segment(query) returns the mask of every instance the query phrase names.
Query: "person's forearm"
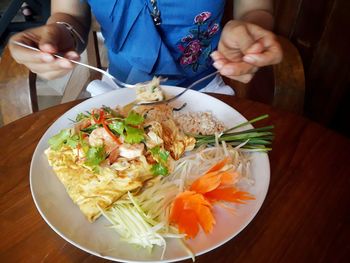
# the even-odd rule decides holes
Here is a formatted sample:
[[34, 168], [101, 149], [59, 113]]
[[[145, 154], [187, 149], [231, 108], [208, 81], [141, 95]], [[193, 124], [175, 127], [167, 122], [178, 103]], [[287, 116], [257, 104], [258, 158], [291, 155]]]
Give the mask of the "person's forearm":
[[[65, 22], [71, 25], [83, 38], [85, 43], [87, 42], [88, 35], [90, 28], [91, 19], [91, 15], [89, 7], [84, 1], [78, 0], [52, 0], [51, 3], [51, 15], [47, 21], [47, 24], [50, 24], [58, 22]], [[81, 48], [85, 49], [85, 45]]]
[[234, 0], [234, 17], [236, 20], [240, 20], [258, 25], [268, 30], [272, 30], [274, 22], [272, 0]]

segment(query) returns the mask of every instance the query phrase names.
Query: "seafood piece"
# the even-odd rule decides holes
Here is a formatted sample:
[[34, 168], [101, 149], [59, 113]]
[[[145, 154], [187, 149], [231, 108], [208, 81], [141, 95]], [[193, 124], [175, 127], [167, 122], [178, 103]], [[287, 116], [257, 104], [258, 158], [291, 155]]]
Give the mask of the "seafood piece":
[[142, 156], [144, 148], [144, 144], [140, 143], [141, 144], [129, 144], [123, 143], [119, 148], [119, 152], [120, 156], [130, 159], [134, 159], [138, 157]]
[[89, 144], [94, 147], [99, 147], [103, 146], [105, 150], [107, 153], [111, 153], [118, 145], [114, 140], [108, 133], [105, 129], [101, 127], [102, 128], [98, 128], [92, 131], [89, 137]]

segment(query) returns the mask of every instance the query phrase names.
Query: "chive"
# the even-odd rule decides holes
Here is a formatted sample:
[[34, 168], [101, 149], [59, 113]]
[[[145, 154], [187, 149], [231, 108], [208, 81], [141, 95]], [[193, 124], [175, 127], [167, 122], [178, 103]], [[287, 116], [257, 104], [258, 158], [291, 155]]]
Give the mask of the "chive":
[[[259, 121], [268, 117], [267, 114], [258, 117], [246, 122], [240, 124], [221, 133], [217, 139], [220, 142], [224, 141], [228, 144], [235, 146], [242, 145], [241, 148], [249, 151], [266, 152], [272, 149], [270, 146], [274, 137], [274, 133], [272, 131], [274, 127], [273, 125], [257, 128], [253, 128], [246, 130], [234, 132], [229, 132], [236, 129], [253, 123]], [[197, 147], [204, 144], [214, 145], [216, 143], [216, 139], [215, 135], [195, 135], [196, 143]]]
[[262, 115], [249, 121], [242, 123], [229, 129], [224, 131], [224, 133], [226, 133], [235, 129], [246, 126], [247, 125], [251, 124], [264, 119], [268, 118], [270, 116], [267, 114], [263, 115]]

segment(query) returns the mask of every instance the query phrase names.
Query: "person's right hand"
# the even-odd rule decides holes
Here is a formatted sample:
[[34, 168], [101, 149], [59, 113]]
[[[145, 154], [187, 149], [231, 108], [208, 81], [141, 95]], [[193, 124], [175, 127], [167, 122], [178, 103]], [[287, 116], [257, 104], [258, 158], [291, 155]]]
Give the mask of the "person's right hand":
[[[75, 46], [74, 39], [68, 30], [63, 25], [55, 24], [51, 24], [23, 31], [12, 36], [9, 42], [9, 48], [13, 57], [19, 64], [23, 64], [39, 76], [46, 79], [52, 79], [60, 77], [68, 73], [74, 66], [68, 59], [79, 60], [80, 58], [79, 54], [75, 51]], [[39, 52], [22, 47], [11, 42], [16, 41], [41, 49], [41, 52]], [[67, 59], [62, 59], [55, 58], [52, 54], [55, 54], [58, 53]]]

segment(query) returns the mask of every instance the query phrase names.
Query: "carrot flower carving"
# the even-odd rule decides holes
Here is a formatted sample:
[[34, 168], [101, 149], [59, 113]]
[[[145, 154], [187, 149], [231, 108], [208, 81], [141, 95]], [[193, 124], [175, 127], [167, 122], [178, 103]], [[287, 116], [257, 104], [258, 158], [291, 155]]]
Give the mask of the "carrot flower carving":
[[227, 157], [213, 166], [202, 176], [193, 182], [189, 190], [183, 192], [177, 195], [173, 203], [169, 219], [170, 223], [177, 225], [180, 233], [185, 233], [188, 238], [195, 238], [199, 231], [199, 226], [203, 229], [205, 233], [210, 233], [215, 225], [215, 219], [212, 208], [214, 203], [222, 201], [241, 204], [245, 204], [247, 200], [254, 200], [255, 198], [247, 192], [238, 190], [234, 185], [238, 178], [238, 172], [226, 171], [222, 169], [229, 163], [230, 159]]

